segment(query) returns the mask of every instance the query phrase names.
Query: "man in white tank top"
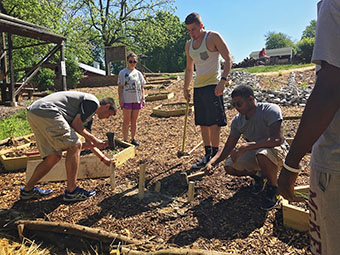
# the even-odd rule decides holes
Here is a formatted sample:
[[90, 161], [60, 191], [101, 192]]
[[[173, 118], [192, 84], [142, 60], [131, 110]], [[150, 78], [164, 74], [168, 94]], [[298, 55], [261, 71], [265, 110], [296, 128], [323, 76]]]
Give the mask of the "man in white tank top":
[[[194, 84], [194, 96], [195, 118], [195, 124], [200, 126], [203, 143], [205, 147], [205, 155], [200, 162], [192, 166], [197, 169], [204, 167], [209, 160], [217, 153], [219, 145], [220, 133], [220, 127], [226, 125], [226, 118], [223, 101], [223, 95], [226, 79], [230, 71], [232, 64], [232, 59], [227, 45], [219, 33], [211, 31], [204, 31], [200, 15], [196, 13], [191, 13], [186, 17], [185, 22], [188, 32], [192, 39], [187, 42], [185, 49], [187, 59], [185, 75], [184, 90], [184, 97], [189, 102], [191, 98], [189, 87], [192, 80], [195, 64], [196, 70], [196, 78]], [[220, 56], [225, 60], [224, 69], [222, 75], [220, 69]]]

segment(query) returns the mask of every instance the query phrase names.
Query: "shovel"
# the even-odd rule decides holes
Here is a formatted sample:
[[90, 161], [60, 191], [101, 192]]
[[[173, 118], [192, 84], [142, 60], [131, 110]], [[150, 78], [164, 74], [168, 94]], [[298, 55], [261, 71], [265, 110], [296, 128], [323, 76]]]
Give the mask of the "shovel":
[[184, 149], [185, 145], [186, 133], [187, 121], [189, 109], [189, 101], [186, 102], [185, 118], [183, 134], [182, 146], [182, 150], [177, 152], [177, 157], [179, 158], [185, 155]]

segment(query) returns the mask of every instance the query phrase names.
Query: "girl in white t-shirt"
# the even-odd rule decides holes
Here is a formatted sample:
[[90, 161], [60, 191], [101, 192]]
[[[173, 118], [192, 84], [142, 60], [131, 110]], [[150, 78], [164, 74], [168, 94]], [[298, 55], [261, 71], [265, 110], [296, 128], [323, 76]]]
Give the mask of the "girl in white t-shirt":
[[131, 126], [131, 144], [138, 146], [139, 144], [135, 139], [136, 132], [137, 128], [137, 124], [136, 124], [139, 111], [145, 104], [144, 90], [144, 86], [146, 82], [141, 72], [136, 69], [135, 68], [138, 61], [138, 57], [134, 52], [130, 52], [127, 57], [127, 64], [128, 66], [119, 72], [118, 81], [118, 88], [119, 100], [120, 106], [123, 111], [123, 137], [124, 141], [128, 141], [128, 134], [130, 124]]

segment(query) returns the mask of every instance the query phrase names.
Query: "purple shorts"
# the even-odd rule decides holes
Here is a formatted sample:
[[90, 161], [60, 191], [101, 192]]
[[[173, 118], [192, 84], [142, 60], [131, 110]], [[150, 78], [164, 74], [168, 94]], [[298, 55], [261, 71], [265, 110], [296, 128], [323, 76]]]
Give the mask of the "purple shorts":
[[139, 110], [142, 109], [143, 105], [142, 103], [124, 103], [123, 109]]

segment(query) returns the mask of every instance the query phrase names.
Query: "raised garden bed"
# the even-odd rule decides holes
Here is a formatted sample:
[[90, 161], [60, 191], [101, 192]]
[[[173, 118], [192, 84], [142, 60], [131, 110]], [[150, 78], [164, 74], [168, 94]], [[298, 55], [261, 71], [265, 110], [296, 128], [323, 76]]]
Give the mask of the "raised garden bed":
[[26, 155], [26, 152], [32, 150], [33, 147], [36, 151], [36, 147], [35, 143], [26, 143], [26, 144], [12, 148], [7, 149], [0, 152], [0, 160], [2, 164], [7, 171], [10, 171], [22, 169], [26, 168], [26, 167], [28, 160], [33, 160], [40, 159], [40, 155]]
[[[153, 108], [153, 113], [154, 115], [163, 117], [178, 116], [185, 115], [186, 107], [186, 103], [184, 102], [179, 102], [175, 103], [172, 103], [162, 104]], [[194, 110], [194, 108], [192, 104], [189, 104], [189, 113], [193, 112]]]
[[[80, 162], [78, 174], [78, 179], [94, 178], [98, 178], [111, 177], [112, 169], [104, 164], [100, 160], [96, 155], [92, 154], [87, 154], [80, 157]], [[115, 159], [117, 167], [121, 165], [131, 158], [135, 157], [135, 146], [126, 142], [115, 139], [116, 146], [118, 147], [116, 151], [111, 151], [107, 150], [102, 152], [108, 157]], [[52, 169], [49, 173], [40, 180], [40, 182], [57, 181], [64, 181], [67, 179], [65, 167], [65, 158], [62, 158]], [[42, 160], [31, 160], [27, 162], [26, 177], [26, 182], [30, 179], [36, 167]]]
[[17, 137], [9, 137], [0, 141], [0, 154], [2, 154], [2, 152], [9, 149], [10, 148], [17, 147], [31, 142], [35, 141], [34, 134], [30, 134], [28, 135]]
[[151, 93], [149, 94], [145, 97], [146, 101], [155, 101], [160, 100], [169, 99], [174, 97], [174, 93], [172, 92], [158, 92], [156, 93]]
[[[283, 223], [286, 227], [289, 227], [299, 231], [305, 232], [309, 230], [309, 211], [306, 207], [306, 206], [303, 202], [299, 203], [290, 203], [287, 199], [283, 199], [282, 203]], [[306, 193], [308, 194], [309, 190], [309, 186], [308, 185], [304, 186], [295, 187], [295, 191], [297, 192]]]

